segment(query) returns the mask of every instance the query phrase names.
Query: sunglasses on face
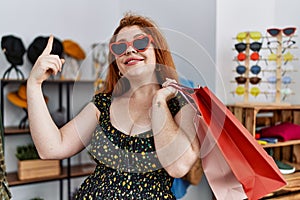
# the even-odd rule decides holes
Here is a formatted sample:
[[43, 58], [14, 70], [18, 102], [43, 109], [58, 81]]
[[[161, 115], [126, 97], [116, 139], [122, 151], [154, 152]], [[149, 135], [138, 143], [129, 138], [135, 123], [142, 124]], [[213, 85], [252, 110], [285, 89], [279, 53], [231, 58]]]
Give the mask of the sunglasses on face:
[[281, 32], [286, 36], [290, 36], [294, 34], [296, 30], [296, 27], [288, 27], [283, 29], [275, 28], [271, 28], [267, 29], [267, 31], [270, 35], [274, 37], [278, 36]]
[[[262, 47], [262, 43], [258, 42], [253, 42], [249, 44], [249, 46], [251, 50], [256, 52], [260, 51], [261, 47]], [[236, 44], [235, 45], [235, 49], [240, 53], [246, 50], [248, 44], [241, 42]]]
[[151, 35], [143, 35], [139, 37], [138, 37], [131, 41], [130, 42], [124, 41], [110, 43], [110, 45], [109, 45], [111, 53], [115, 55], [117, 57], [124, 55], [129, 46], [130, 46], [136, 50], [138, 52], [143, 52], [147, 50], [152, 42], [153, 42], [153, 39]]
[[[248, 78], [241, 76], [237, 76], [239, 77], [235, 77], [236, 82], [239, 84], [245, 84]], [[250, 83], [254, 85], [259, 83], [261, 80], [261, 78], [259, 77], [250, 77], [249, 80]]]
[[248, 37], [249, 37], [253, 40], [256, 41], [260, 40], [262, 36], [260, 32], [252, 31], [254, 32], [241, 32], [237, 34], [236, 39], [241, 42], [247, 38]]
[[[262, 68], [258, 65], [252, 65], [250, 69], [251, 73], [256, 75], [260, 73], [261, 69]], [[236, 67], [236, 72], [241, 75], [245, 73], [246, 71], [246, 67], [244, 65], [240, 65]]]

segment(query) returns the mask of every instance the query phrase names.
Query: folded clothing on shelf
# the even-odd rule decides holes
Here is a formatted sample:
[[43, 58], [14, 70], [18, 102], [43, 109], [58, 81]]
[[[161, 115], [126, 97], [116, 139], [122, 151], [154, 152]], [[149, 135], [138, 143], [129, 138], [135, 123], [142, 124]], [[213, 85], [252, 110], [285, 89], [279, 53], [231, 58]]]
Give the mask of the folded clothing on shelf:
[[266, 141], [268, 143], [277, 143], [278, 142], [278, 138], [266, 137], [263, 137], [259, 138], [259, 140], [264, 141]]
[[284, 122], [282, 123], [274, 126], [263, 128], [259, 131], [262, 138], [269, 137], [267, 138], [271, 137], [278, 138], [279, 141], [283, 141], [294, 140], [300, 139], [300, 125], [295, 124], [288, 122]]

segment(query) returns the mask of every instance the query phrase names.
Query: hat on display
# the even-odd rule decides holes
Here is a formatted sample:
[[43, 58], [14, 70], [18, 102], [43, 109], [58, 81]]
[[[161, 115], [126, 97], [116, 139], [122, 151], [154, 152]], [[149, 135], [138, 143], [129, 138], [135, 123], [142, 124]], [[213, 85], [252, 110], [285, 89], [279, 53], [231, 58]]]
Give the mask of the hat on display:
[[12, 35], [5, 35], [7, 36], [3, 36], [1, 40], [1, 47], [4, 52], [5, 55], [7, 60], [13, 65], [22, 65], [23, 63], [23, 57], [26, 51], [26, 50], [22, 41], [19, 37], [16, 37]]
[[[49, 37], [37, 36], [29, 46], [27, 52], [27, 56], [29, 60], [32, 64], [34, 64], [40, 55], [41, 55], [45, 48], [48, 42]], [[57, 56], [62, 57], [63, 50], [63, 46], [60, 40], [55, 37], [54, 37], [52, 50], [51, 53], [52, 54], [59, 55]]]
[[[20, 85], [18, 90], [13, 92], [8, 93], [7, 96], [8, 100], [13, 104], [18, 107], [22, 108], [27, 109], [27, 101], [26, 88], [26, 84], [24, 83]], [[48, 102], [48, 97], [44, 96], [46, 103]]]
[[78, 60], [81, 60], [85, 58], [85, 53], [81, 47], [75, 42], [71, 40], [65, 40], [61, 43], [63, 44], [64, 53], [71, 57], [72, 57]]

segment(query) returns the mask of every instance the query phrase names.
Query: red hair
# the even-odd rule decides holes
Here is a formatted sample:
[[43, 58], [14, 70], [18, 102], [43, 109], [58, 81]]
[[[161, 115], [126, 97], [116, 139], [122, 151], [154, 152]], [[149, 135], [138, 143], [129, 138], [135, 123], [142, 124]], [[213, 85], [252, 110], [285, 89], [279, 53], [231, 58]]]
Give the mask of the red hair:
[[[120, 20], [119, 25], [116, 29], [109, 43], [116, 42], [116, 35], [125, 27], [136, 26], [140, 27], [142, 31], [152, 36], [154, 45], [154, 50], [156, 58], [156, 74], [159, 84], [161, 84], [168, 78], [174, 79], [178, 82], [178, 76], [175, 67], [174, 62], [168, 47], [166, 40], [157, 27], [153, 21], [148, 18], [141, 16], [128, 13]], [[106, 81], [103, 88], [100, 89], [101, 92], [110, 93], [114, 92], [115, 95], [120, 95], [129, 90], [130, 86], [129, 82], [126, 78], [122, 78], [120, 82], [119, 79], [120, 79], [118, 66], [117, 66], [114, 55], [109, 51], [108, 58], [109, 65], [108, 68], [108, 72], [106, 77]]]

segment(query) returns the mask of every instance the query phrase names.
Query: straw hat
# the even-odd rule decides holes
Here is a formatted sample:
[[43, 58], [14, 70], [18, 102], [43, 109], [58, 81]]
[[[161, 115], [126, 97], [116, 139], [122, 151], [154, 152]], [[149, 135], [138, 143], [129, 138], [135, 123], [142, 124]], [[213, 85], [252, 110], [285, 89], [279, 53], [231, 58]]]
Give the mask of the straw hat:
[[85, 58], [85, 53], [81, 47], [75, 42], [71, 40], [65, 40], [61, 43], [63, 44], [64, 53], [78, 60], [81, 60]]
[[[27, 109], [27, 101], [26, 88], [26, 84], [24, 83], [20, 85], [18, 91], [11, 92], [7, 94], [7, 97], [10, 102], [16, 106]], [[46, 103], [48, 103], [48, 97], [44, 96]]]

